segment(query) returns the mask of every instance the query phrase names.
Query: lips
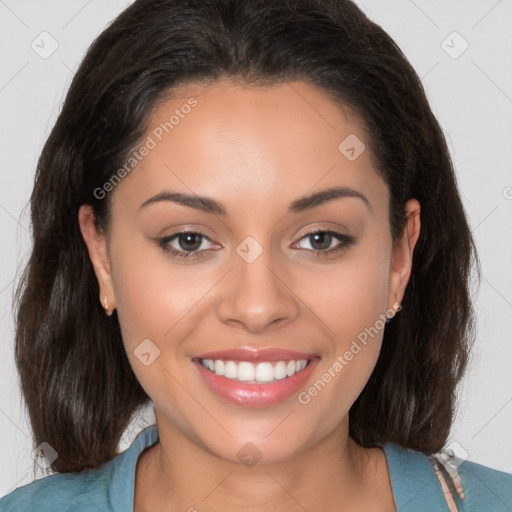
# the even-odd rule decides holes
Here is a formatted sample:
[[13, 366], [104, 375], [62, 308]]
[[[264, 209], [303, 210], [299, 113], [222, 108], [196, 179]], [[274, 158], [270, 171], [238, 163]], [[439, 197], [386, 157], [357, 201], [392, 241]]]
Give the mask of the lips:
[[321, 358], [314, 354], [273, 348], [255, 349], [243, 347], [235, 349], [203, 353], [193, 358], [193, 362], [207, 387], [216, 395], [234, 404], [252, 407], [264, 407], [280, 403], [294, 395], [305, 384], [312, 372]]

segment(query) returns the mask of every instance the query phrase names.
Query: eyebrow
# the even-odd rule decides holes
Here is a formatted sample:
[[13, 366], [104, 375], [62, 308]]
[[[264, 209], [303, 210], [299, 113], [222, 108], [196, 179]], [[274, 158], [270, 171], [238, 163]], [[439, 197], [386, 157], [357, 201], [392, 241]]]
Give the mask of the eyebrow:
[[[352, 197], [361, 199], [372, 213], [373, 212], [372, 205], [365, 195], [349, 187], [332, 187], [294, 200], [288, 207], [286, 214], [295, 213], [300, 213], [312, 209], [325, 203], [339, 198]], [[140, 206], [139, 210], [158, 202], [169, 201], [212, 214], [227, 215], [227, 211], [222, 204], [212, 198], [202, 196], [185, 194], [185, 193], [173, 191], [164, 191], [148, 199]]]

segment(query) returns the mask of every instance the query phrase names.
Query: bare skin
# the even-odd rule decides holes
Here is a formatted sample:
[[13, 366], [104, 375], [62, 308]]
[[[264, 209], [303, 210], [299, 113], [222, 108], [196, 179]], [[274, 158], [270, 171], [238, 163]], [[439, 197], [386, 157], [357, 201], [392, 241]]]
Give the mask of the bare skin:
[[[414, 198], [407, 203], [408, 222], [401, 239], [393, 246], [388, 218], [389, 189], [375, 169], [369, 146], [352, 162], [337, 146], [352, 133], [365, 142], [365, 133], [358, 120], [304, 81], [264, 89], [221, 81], [212, 86], [186, 85], [152, 112], [148, 135], [192, 97], [198, 102], [112, 191], [112, 231], [105, 237], [95, 230], [91, 207], [83, 204], [78, 217], [100, 287], [100, 301], [107, 295], [109, 309], [116, 307], [126, 350], [135, 374], [154, 403], [160, 442], [140, 455], [136, 471], [134, 512], [148, 512], [153, 510], [274, 512], [339, 510], [394, 511], [395, 507], [384, 451], [360, 447], [348, 434], [348, 411], [371, 375], [379, 354], [384, 328], [342, 367], [323, 389], [305, 403], [293, 396], [270, 407], [249, 408], [227, 402], [206, 387], [191, 359], [203, 352], [241, 347], [273, 347], [318, 354], [320, 361], [303, 390], [308, 390], [350, 348], [353, 341], [401, 301], [410, 276], [414, 248], [420, 232], [420, 205]], [[165, 190], [210, 197], [223, 205], [227, 214], [208, 213], [166, 200], [141, 208], [142, 203]], [[204, 234], [197, 258], [179, 258], [163, 251], [156, 241], [187, 229]], [[285, 213], [291, 201], [335, 186], [349, 187], [367, 197], [339, 197], [298, 213]], [[336, 236], [324, 243], [323, 257], [314, 257], [320, 246], [306, 234], [319, 229], [353, 237], [356, 242], [342, 247]], [[161, 354], [147, 367], [133, 353], [144, 339], [151, 339]], [[258, 242], [263, 252], [249, 264], [235, 249], [249, 236]], [[242, 463], [237, 452], [252, 442], [262, 455], [252, 467]], [[176, 238], [166, 245], [185, 253], [187, 240]]]

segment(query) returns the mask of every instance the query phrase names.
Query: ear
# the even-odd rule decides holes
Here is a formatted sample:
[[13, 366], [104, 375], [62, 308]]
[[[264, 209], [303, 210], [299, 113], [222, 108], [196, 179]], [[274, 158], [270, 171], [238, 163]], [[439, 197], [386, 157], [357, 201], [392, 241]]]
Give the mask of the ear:
[[90, 205], [84, 204], [79, 208], [78, 218], [81, 232], [88, 249], [89, 256], [93, 266], [95, 274], [98, 280], [100, 291], [100, 302], [105, 309], [105, 297], [107, 297], [108, 310], [112, 311], [116, 305], [109, 255], [108, 254], [107, 241], [106, 237], [97, 231], [95, 224], [94, 210]]
[[410, 199], [405, 206], [407, 214], [407, 223], [404, 229], [401, 239], [396, 242], [393, 248], [392, 260], [390, 270], [388, 300], [388, 310], [393, 309], [394, 303], [401, 303], [411, 274], [413, 258], [413, 251], [419, 236], [421, 224], [420, 219], [420, 203], [415, 199]]

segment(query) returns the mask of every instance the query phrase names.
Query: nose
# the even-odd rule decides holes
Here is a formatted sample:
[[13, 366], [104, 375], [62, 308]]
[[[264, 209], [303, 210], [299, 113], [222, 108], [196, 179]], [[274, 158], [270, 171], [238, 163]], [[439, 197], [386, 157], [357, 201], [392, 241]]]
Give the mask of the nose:
[[270, 326], [293, 321], [299, 313], [298, 299], [293, 292], [291, 284], [283, 268], [276, 266], [270, 250], [265, 248], [255, 260], [246, 259], [238, 254], [234, 254], [234, 269], [230, 273], [229, 282], [223, 291], [222, 298], [218, 305], [218, 316], [222, 322], [236, 325], [253, 333], [264, 331]]

